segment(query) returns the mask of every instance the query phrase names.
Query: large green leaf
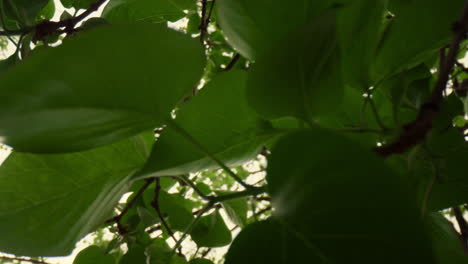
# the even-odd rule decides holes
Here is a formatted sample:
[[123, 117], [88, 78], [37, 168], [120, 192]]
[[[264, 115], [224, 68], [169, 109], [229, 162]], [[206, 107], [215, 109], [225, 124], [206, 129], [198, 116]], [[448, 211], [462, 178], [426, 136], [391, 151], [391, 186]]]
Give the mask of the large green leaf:
[[28, 154], [13, 152], [0, 167], [0, 184], [2, 188], [0, 197], [0, 250], [18, 255], [39, 256], [52, 256], [69, 254], [75, 246], [75, 242], [100, 225], [110, 216], [114, 207], [123, 193], [128, 189], [131, 176], [146, 160], [152, 140], [152, 134], [138, 136], [107, 146], [83, 152], [68, 154]]
[[384, 13], [386, 9], [387, 0], [356, 0], [348, 1], [338, 12], [338, 17], [339, 45], [341, 49], [343, 64], [343, 74], [347, 85], [351, 86], [358, 89], [362, 92], [371, 87], [370, 68], [371, 64], [374, 58], [378, 43], [380, 38]]
[[[61, 4], [62, 3], [64, 7], [69, 8], [85, 9], [89, 8], [92, 3], [97, 2], [94, 0], [61, 0]], [[113, 2], [112, 0], [111, 2]]]
[[393, 0], [389, 2], [389, 9], [395, 16], [385, 33], [375, 58], [374, 71], [374, 76], [375, 80], [379, 80], [389, 74], [393, 74], [405, 69], [407, 69], [425, 60], [427, 56], [437, 52], [438, 49], [448, 44], [452, 35], [452, 25], [462, 13], [462, 8], [465, 1], [461, 0], [440, 1], [440, 0]]
[[244, 56], [250, 59], [257, 59], [260, 54], [269, 49], [290, 32], [303, 25], [323, 11], [327, 7], [331, 5], [331, 1], [325, 0], [291, 0], [287, 2], [280, 0], [264, 0], [260, 1], [244, 0], [224, 0], [217, 3], [217, 13], [219, 22], [227, 38], [228, 42]]
[[185, 16], [183, 10], [174, 3], [173, 0], [114, 0], [107, 5], [103, 11], [102, 17], [111, 22], [125, 23], [132, 22], [154, 22], [175, 21]]
[[[239, 71], [226, 72], [216, 77], [189, 102], [180, 107], [175, 122], [208, 151], [226, 164], [233, 166], [241, 164], [255, 157], [259, 152], [266, 141], [274, 134], [267, 123], [259, 118], [247, 105], [245, 97], [245, 85], [247, 73]], [[184, 134], [170, 126], [168, 126], [157, 141], [147, 164], [140, 174], [144, 176], [156, 176], [177, 175], [219, 167], [216, 163], [207, 156], [205, 152], [188, 139]]]
[[259, 58], [253, 68], [248, 81], [248, 99], [250, 104], [257, 112], [266, 117], [273, 118], [288, 116], [293, 116], [310, 121], [315, 117], [335, 110], [341, 101], [343, 92], [343, 84], [341, 79], [340, 50], [337, 46], [336, 17], [334, 11], [330, 11], [314, 20], [295, 32], [270, 52]]
[[321, 253], [315, 257], [328, 258], [333, 263], [375, 263], [376, 258], [381, 263], [434, 263], [429, 241], [423, 227], [423, 223], [414, 199], [410, 198], [409, 189], [405, 180], [392, 172], [379, 157], [352, 141], [330, 131], [318, 129], [293, 133], [281, 139], [272, 150], [267, 171], [267, 179], [270, 193], [272, 197], [275, 215], [280, 219], [287, 230], [299, 234], [306, 243], [312, 245]]
[[73, 264], [93, 264], [97, 263], [102, 264], [115, 264], [116, 262], [114, 258], [110, 255], [106, 254], [100, 247], [93, 245], [86, 248], [79, 252], [79, 253], [75, 258]]
[[47, 4], [50, 0], [2, 0], [2, 10], [6, 16], [21, 23], [24, 26], [30, 26], [34, 25], [35, 19], [39, 13]]
[[202, 216], [196, 224], [190, 234], [195, 243], [200, 247], [220, 247], [228, 245], [231, 241], [232, 237], [231, 232], [226, 225], [223, 218], [217, 210], [209, 215]]
[[63, 152], [83, 150], [107, 144], [152, 128], [162, 124], [178, 101], [195, 86], [203, 71], [204, 57], [202, 49], [195, 40], [167, 28], [163, 25], [145, 24], [131, 24], [133, 25], [104, 26], [81, 33], [56, 48], [43, 50], [33, 55], [3, 75], [0, 81], [0, 96], [2, 100], [0, 107], [0, 138], [18, 151], [33, 152]]

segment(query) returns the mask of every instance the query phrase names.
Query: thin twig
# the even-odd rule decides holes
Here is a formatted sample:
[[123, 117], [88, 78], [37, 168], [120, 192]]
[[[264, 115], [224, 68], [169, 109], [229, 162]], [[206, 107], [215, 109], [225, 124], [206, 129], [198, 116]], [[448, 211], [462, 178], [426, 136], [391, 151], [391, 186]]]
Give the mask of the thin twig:
[[129, 231], [122, 225], [121, 220], [132, 206], [133, 206], [136, 201], [151, 184], [152, 183], [154, 179], [147, 179], [146, 182], [135, 195], [131, 201], [126, 204], [124, 208], [120, 213], [120, 214], [106, 221], [106, 223], [108, 223], [115, 222], [119, 231], [119, 234], [124, 235]]
[[172, 127], [175, 130], [181, 135], [187, 139], [191, 143], [195, 146], [202, 152], [210, 158], [216, 163], [229, 175], [236, 181], [245, 188], [248, 189], [255, 189], [256, 187], [247, 184], [236, 174], [220, 160], [214, 155], [209, 151], [193, 137], [185, 130], [177, 124], [174, 120], [170, 119], [167, 120], [168, 125]]
[[204, 46], [205, 36], [207, 33], [207, 25], [205, 24], [206, 22], [207, 4], [207, 0], [202, 0], [201, 19], [199, 28], [200, 30], [200, 41]]
[[200, 30], [200, 40], [202, 44], [205, 44], [205, 40], [207, 35], [208, 35], [208, 26], [210, 22], [215, 3], [215, 0], [212, 0], [210, 9], [207, 12], [208, 1], [206, 0], [202, 0], [201, 20], [199, 28]]
[[155, 226], [151, 228], [146, 231], [149, 235], [150, 234], [157, 231], [162, 230], [162, 229], [161, 225], [156, 225], [158, 226]]
[[271, 206], [267, 206], [269, 207], [264, 207], [266, 208], [262, 209], [255, 213], [256, 215], [257, 216], [258, 216], [268, 211], [272, 210], [272, 207]]
[[185, 231], [175, 245], [173, 249], [173, 254], [174, 254], [176, 249], [180, 247], [182, 243], [185, 239], [191, 232], [194, 227], [198, 222], [202, 216], [204, 214], [213, 208], [214, 204], [211, 202], [209, 202], [206, 206], [201, 209], [195, 217], [194, 219], [186, 229]]
[[174, 233], [169, 226], [162, 213], [159, 204], [159, 195], [161, 188], [160, 179], [158, 178], [156, 179], [156, 183], [154, 199], [151, 203], [151, 204], [156, 211], [161, 221], [162, 226], [164, 226], [164, 227], [168, 233], [177, 244], [177, 239], [175, 238]]
[[237, 53], [235, 55], [229, 63], [223, 70], [224, 71], [228, 71], [232, 69], [238, 61], [240, 59], [240, 55], [241, 54]]
[[437, 82], [434, 89], [430, 100], [423, 105], [420, 110], [416, 119], [412, 122], [405, 125], [402, 133], [396, 141], [390, 144], [374, 149], [376, 153], [384, 157], [394, 154], [404, 153], [412, 147], [423, 141], [426, 135], [431, 128], [434, 120], [439, 112], [441, 103], [443, 99], [443, 93], [445, 89], [454, 65], [460, 44], [465, 38], [467, 32], [468, 18], [468, 1], [467, 1], [463, 10], [463, 13], [461, 17], [453, 26], [454, 35], [447, 55], [445, 55], [445, 49], [441, 50], [440, 68]]
[[208, 248], [201, 256], [201, 258], [205, 258], [211, 251], [213, 248]]

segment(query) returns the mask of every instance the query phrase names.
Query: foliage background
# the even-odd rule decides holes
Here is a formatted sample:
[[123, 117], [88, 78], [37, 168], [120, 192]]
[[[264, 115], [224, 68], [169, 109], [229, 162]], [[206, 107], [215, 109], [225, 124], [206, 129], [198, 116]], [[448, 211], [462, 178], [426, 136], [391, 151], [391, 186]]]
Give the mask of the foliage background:
[[[289, 262], [311, 260], [339, 263], [356, 257], [365, 263], [385, 255], [389, 250], [396, 253], [384, 263], [468, 263], [462, 247], [467, 248], [468, 228], [462, 216], [467, 199], [465, 170], [466, 158], [466, 70], [461, 60], [466, 54], [466, 14], [459, 19], [455, 13], [462, 13], [462, 1], [433, 1], [428, 5], [422, 1], [341, 1], [329, 6], [327, 1], [311, 1], [309, 5], [296, 0], [286, 9], [264, 2], [228, 1], [135, 1], [111, 0], [105, 8], [102, 1], [61, 1], [64, 5], [81, 9], [76, 14], [72, 8], [65, 12], [45, 0], [39, 9], [27, 2], [2, 0], [2, 29], [13, 38], [2, 37], [2, 46], [16, 42], [19, 48], [1, 64], [5, 72], [0, 81], [4, 102], [0, 118], [4, 140], [17, 150], [0, 171], [2, 180], [18, 177], [18, 184], [6, 181], [4, 185], [21, 191], [32, 181], [25, 169], [53, 178], [44, 189], [36, 186], [22, 195], [70, 187], [59, 180], [62, 173], [68, 173], [72, 182], [81, 180], [90, 164], [76, 162], [81, 155], [111, 167], [110, 174], [117, 175], [127, 171], [134, 178], [125, 199], [113, 208], [125, 188], [110, 197], [118, 183], [110, 176], [108, 185], [96, 190], [96, 197], [108, 203], [89, 209], [86, 201], [72, 210], [76, 218], [63, 223], [87, 222], [76, 231], [49, 231], [50, 240], [44, 231], [57, 224], [44, 222], [44, 211], [31, 210], [21, 217], [7, 218], [24, 197], [4, 196], [13, 202], [0, 206], [4, 237], [0, 245], [5, 250], [30, 257], [8, 256], [6, 263], [23, 261], [40, 263], [54, 259], [36, 257], [42, 255], [63, 255], [82, 236], [99, 226], [89, 247], [73, 261], [78, 264], [101, 262], [108, 263], [201, 263], [222, 262], [228, 249], [227, 263], [281, 263], [284, 251]], [[197, 39], [190, 40], [161, 27], [154, 27], [158, 37], [146, 34], [154, 28], [140, 22], [167, 23]], [[36, 225], [31, 239], [20, 239], [21, 229]], [[142, 88], [154, 88], [153, 82], [160, 82], [155, 87], [172, 86], [171, 92], [163, 89], [150, 93]], [[62, 105], [79, 106], [89, 112], [67, 112]], [[156, 125], [156, 144], [149, 133], [127, 138], [140, 132], [152, 130]], [[82, 176], [66, 168], [84, 164]], [[114, 115], [102, 110], [116, 106], [125, 110]], [[89, 170], [89, 174], [104, 177], [108, 170]], [[58, 116], [70, 116], [72, 121], [50, 122]], [[133, 67], [117, 67], [116, 56]], [[170, 248], [183, 239], [178, 256]], [[458, 63], [452, 68], [450, 54], [454, 50]], [[93, 194], [83, 193], [77, 200], [94, 199]], [[367, 255], [356, 256], [355, 249], [368, 249]], [[70, 95], [66, 85], [83, 92]], [[129, 95], [124, 90], [130, 85], [136, 90]], [[48, 68], [36, 75], [38, 64]], [[157, 107], [149, 106], [149, 98], [155, 98]], [[83, 131], [96, 126], [89, 134], [69, 131]], [[441, 217], [440, 213], [451, 218], [453, 225]], [[411, 199], [405, 196], [408, 181]], [[52, 203], [48, 209], [63, 210]], [[370, 149], [387, 159], [376, 158]], [[83, 217], [75, 211], [94, 214]], [[103, 19], [96, 17], [104, 8]], [[109, 23], [122, 26], [113, 30]], [[51, 167], [44, 171], [41, 162]], [[54, 15], [55, 23], [46, 23]], [[47, 93], [35, 93], [47, 87]], [[241, 235], [229, 246], [241, 229]], [[176, 53], [187, 61], [176, 59]], [[112, 142], [114, 150], [106, 148]], [[195, 87], [202, 73], [202, 81]], [[367, 236], [371, 242], [358, 236]]]

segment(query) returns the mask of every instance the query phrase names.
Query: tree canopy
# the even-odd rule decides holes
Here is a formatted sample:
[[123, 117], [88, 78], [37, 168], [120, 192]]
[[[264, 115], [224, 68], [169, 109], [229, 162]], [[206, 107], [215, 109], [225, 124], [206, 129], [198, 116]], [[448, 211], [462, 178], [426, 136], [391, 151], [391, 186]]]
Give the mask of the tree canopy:
[[0, 62], [0, 141], [12, 151], [0, 168], [0, 253], [0, 263], [47, 263], [46, 257], [69, 255], [84, 236], [97, 233], [95, 241], [77, 254], [73, 264], [159, 264], [261, 263], [270, 264], [303, 263], [468, 264], [468, 225], [463, 215], [468, 207], [468, 140], [468, 69], [462, 62], [467, 50], [468, 2], [461, 0], [60, 0], [60, 9], [53, 0], [0, 0], [0, 48], [13, 43], [16, 51]]

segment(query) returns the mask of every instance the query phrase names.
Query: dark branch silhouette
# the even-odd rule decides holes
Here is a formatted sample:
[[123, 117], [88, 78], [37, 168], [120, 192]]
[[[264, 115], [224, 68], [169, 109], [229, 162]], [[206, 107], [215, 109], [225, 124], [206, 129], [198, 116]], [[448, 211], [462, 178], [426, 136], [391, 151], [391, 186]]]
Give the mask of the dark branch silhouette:
[[431, 129], [434, 121], [440, 109], [441, 103], [443, 99], [443, 93], [446, 87], [451, 73], [455, 64], [460, 44], [466, 37], [468, 25], [468, 1], [465, 5], [462, 16], [453, 26], [454, 35], [447, 55], [445, 53], [445, 49], [441, 50], [440, 62], [437, 82], [430, 98], [421, 108], [416, 119], [412, 122], [403, 126], [403, 132], [395, 142], [374, 149], [376, 153], [384, 157], [396, 154], [404, 153], [412, 147], [422, 142], [427, 134]]

